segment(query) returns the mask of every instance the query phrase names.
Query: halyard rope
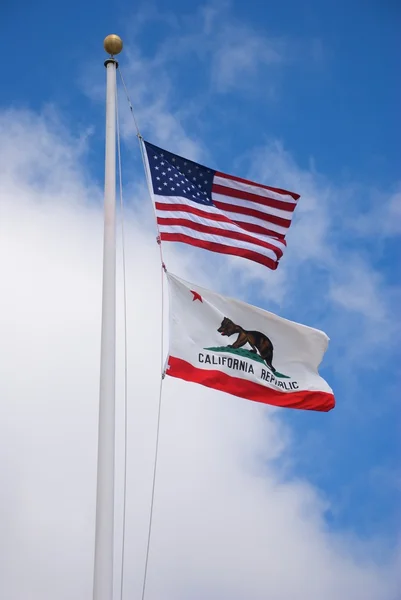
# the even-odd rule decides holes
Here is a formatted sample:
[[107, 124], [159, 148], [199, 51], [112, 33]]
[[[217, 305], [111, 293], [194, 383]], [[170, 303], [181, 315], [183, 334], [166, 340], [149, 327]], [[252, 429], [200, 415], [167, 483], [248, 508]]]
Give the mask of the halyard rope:
[[[156, 436], [151, 498], [148, 528], [145, 563], [141, 599], [145, 599], [149, 561], [152, 530], [156, 482], [159, 446], [161, 416], [163, 383], [164, 379], [164, 282], [164, 274], [167, 270], [164, 263], [159, 228], [157, 222], [155, 208], [152, 198], [151, 189], [151, 184], [145, 152], [144, 147], [143, 139], [136, 120], [133, 107], [120, 68], [119, 73], [133, 119], [140, 147], [141, 153], [147, 184], [149, 194], [154, 211], [156, 226], [158, 234], [156, 239], [159, 247], [159, 251], [161, 267], [161, 328], [160, 349], [161, 373], [159, 391], [157, 422]], [[125, 437], [125, 463], [124, 486], [123, 531], [122, 561], [121, 580], [121, 595], [120, 600], [123, 600], [123, 591], [125, 532], [126, 479], [126, 450], [127, 446]], [[118, 131], [119, 163], [120, 161], [120, 140], [119, 123], [118, 125]], [[124, 286], [125, 284], [125, 259], [124, 261]], [[120, 173], [121, 171], [121, 165], [119, 164]], [[127, 416], [127, 407], [125, 413]]]

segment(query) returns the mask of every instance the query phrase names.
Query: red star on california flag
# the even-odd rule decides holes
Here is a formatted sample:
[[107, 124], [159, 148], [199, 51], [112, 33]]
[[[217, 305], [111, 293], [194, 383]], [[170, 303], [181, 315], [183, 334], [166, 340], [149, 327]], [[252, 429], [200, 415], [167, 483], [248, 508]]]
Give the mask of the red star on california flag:
[[198, 292], [191, 290], [192, 295], [193, 293], [193, 299], [192, 301], [200, 300], [198, 301], [203, 302], [201, 295]]

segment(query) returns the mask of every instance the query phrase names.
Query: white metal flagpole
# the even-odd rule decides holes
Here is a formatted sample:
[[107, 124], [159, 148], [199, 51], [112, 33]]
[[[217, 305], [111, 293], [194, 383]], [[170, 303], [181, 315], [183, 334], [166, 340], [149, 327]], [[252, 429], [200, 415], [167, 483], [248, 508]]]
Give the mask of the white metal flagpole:
[[104, 48], [111, 56], [105, 62], [107, 77], [106, 109], [105, 165], [103, 275], [102, 312], [100, 383], [98, 441], [96, 520], [93, 600], [113, 600], [113, 552], [114, 530], [114, 468], [115, 446], [115, 368], [116, 324], [116, 227], [115, 223], [116, 191], [116, 71], [118, 64], [114, 58], [122, 49], [122, 41], [117, 35], [108, 35], [104, 41]]

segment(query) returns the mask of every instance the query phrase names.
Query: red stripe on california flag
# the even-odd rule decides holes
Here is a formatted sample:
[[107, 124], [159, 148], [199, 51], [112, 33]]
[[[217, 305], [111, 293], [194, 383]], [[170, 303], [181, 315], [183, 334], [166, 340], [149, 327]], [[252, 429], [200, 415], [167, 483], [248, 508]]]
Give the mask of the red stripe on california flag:
[[249, 259], [265, 266], [273, 270], [277, 269], [278, 262], [262, 254], [252, 251], [237, 247], [225, 245], [196, 238], [182, 234], [160, 232], [160, 239], [165, 241], [178, 242], [184, 243], [219, 253], [233, 255]]
[[249, 192], [213, 183], [212, 188], [212, 193], [220, 194], [224, 196], [238, 198], [238, 199], [251, 201], [255, 203], [289, 212], [293, 212], [297, 205], [294, 203], [286, 202], [283, 200], [277, 200]]
[[195, 383], [252, 401], [277, 406], [289, 408], [327, 412], [335, 408], [335, 399], [333, 394], [321, 391], [306, 391], [283, 392], [241, 378], [233, 377], [221, 371], [197, 368], [188, 362], [176, 357], [169, 357], [167, 375], [187, 381]]
[[262, 184], [257, 183], [250, 180], [245, 179], [235, 176], [226, 174], [221, 172], [215, 171], [214, 176], [224, 178], [246, 184], [252, 185], [256, 187], [259, 187], [264, 189], [269, 190], [278, 194], [288, 195], [292, 197], [296, 202], [300, 197], [300, 195], [296, 193], [282, 189], [269, 186]]
[[266, 222], [268, 222], [287, 228], [289, 228], [291, 221], [286, 219], [269, 214], [253, 209], [242, 206], [234, 205], [223, 202], [218, 201], [213, 197], [213, 202], [216, 207], [220, 210], [224, 212], [231, 212], [239, 214], [243, 214], [253, 216]]
[[276, 254], [278, 258], [282, 257], [283, 253], [282, 249], [264, 240], [259, 239], [256, 237], [239, 232], [210, 226], [187, 219], [177, 218], [165, 218], [157, 217], [157, 221], [159, 225], [169, 226], [173, 229], [176, 226], [187, 227], [193, 230], [213, 235], [216, 235], [227, 238], [254, 244], [261, 247], [271, 250]]

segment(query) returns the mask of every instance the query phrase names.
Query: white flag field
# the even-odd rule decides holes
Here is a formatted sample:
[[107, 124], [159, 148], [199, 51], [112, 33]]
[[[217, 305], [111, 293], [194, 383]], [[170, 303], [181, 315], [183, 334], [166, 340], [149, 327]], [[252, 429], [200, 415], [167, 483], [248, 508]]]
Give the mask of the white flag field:
[[318, 372], [318, 368], [328, 347], [329, 338], [324, 332], [286, 319], [246, 303], [223, 296], [185, 281], [168, 272], [170, 309], [169, 348], [166, 371], [169, 376], [196, 383], [253, 401], [283, 407], [327, 412], [335, 407], [335, 398], [331, 388]]

